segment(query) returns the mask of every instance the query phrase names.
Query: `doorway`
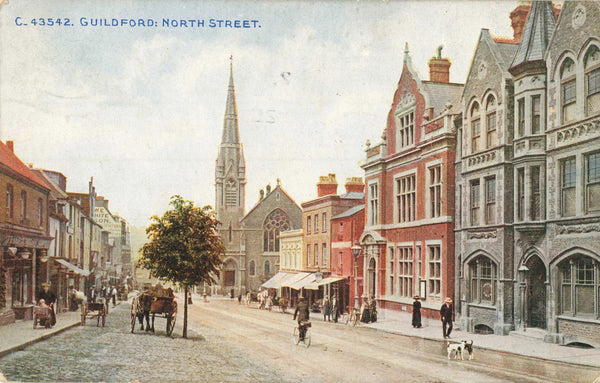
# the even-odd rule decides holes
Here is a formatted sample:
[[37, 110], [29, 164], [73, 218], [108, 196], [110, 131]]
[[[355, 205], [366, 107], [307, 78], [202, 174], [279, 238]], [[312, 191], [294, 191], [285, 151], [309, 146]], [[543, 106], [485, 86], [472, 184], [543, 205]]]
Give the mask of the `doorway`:
[[527, 280], [527, 316], [526, 318], [528, 327], [532, 327], [546, 329], [546, 288], [545, 284], [546, 280], [546, 269], [544, 264], [538, 256], [532, 256], [528, 261], [526, 265], [529, 269]]

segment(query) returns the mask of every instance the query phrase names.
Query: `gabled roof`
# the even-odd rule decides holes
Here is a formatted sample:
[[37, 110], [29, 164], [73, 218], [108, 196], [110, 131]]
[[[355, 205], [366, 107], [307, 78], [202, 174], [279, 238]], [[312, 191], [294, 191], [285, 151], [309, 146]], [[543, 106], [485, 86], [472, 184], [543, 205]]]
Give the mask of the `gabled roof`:
[[280, 184], [278, 184], [275, 188], [271, 190], [271, 192], [266, 195], [251, 208], [240, 221], [243, 221], [253, 214], [266, 200], [273, 196], [276, 190], [280, 190], [287, 198], [297, 206], [300, 211], [302, 210], [301, 208], [291, 196], [284, 190]]
[[352, 216], [363, 210], [364, 210], [365, 206], [364, 204], [362, 205], [358, 205], [351, 208], [331, 218], [333, 219], [331, 220], [344, 218]]
[[542, 61], [556, 25], [554, 9], [551, 1], [535, 1], [532, 5], [523, 31], [523, 35], [517, 52], [513, 60], [510, 68], [511, 72], [518, 72], [519, 67], [529, 63]]
[[0, 141], [0, 163], [19, 175], [33, 182], [39, 186], [47, 190], [50, 190], [46, 185], [44, 181], [39, 178], [31, 169], [20, 160], [8, 146]]

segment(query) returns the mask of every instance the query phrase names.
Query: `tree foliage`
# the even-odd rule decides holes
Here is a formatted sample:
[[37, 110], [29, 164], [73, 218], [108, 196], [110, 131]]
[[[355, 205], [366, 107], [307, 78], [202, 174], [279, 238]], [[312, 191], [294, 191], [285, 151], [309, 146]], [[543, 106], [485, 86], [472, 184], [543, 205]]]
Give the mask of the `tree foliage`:
[[162, 280], [178, 284], [184, 287], [190, 287], [205, 282], [209, 284], [215, 283], [218, 276], [225, 248], [220, 237], [217, 232], [218, 221], [211, 206], [206, 206], [202, 208], [194, 206], [193, 202], [184, 200], [180, 195], [172, 196], [170, 204], [172, 208], [164, 213], [162, 217], [155, 216], [151, 217], [152, 223], [145, 229], [150, 242], [145, 244], [141, 250], [140, 264], [154, 276]]

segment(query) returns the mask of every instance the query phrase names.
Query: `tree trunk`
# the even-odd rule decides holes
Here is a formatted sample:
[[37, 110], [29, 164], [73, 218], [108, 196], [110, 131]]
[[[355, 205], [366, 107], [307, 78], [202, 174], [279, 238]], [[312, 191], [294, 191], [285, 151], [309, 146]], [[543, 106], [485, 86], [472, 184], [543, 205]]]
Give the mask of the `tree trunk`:
[[184, 286], [184, 313], [183, 332], [183, 338], [187, 338], [187, 331], [188, 311], [188, 286]]

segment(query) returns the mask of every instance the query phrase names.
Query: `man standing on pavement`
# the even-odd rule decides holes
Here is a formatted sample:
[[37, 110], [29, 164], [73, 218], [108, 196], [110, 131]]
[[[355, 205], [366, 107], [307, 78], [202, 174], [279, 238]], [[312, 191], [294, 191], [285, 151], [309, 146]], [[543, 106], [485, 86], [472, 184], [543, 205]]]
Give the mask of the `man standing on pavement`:
[[54, 306], [56, 302], [56, 295], [50, 290], [51, 282], [43, 282], [42, 285], [42, 291], [39, 292], [37, 297], [38, 303], [42, 298], [50, 308], [50, 316], [51, 314], [50, 322], [50, 326], [54, 326], [56, 323], [56, 318]]
[[441, 319], [443, 327], [443, 333], [444, 339], [450, 338], [450, 334], [452, 330], [453, 326], [452, 327], [453, 319], [453, 302], [451, 298], [447, 297], [444, 302], [440, 310]]
[[306, 303], [306, 298], [302, 297], [299, 302], [296, 308], [294, 313], [293, 320], [297, 318], [299, 330], [300, 340], [303, 341], [306, 333], [306, 329], [302, 322], [309, 321], [309, 309], [307, 301]]

